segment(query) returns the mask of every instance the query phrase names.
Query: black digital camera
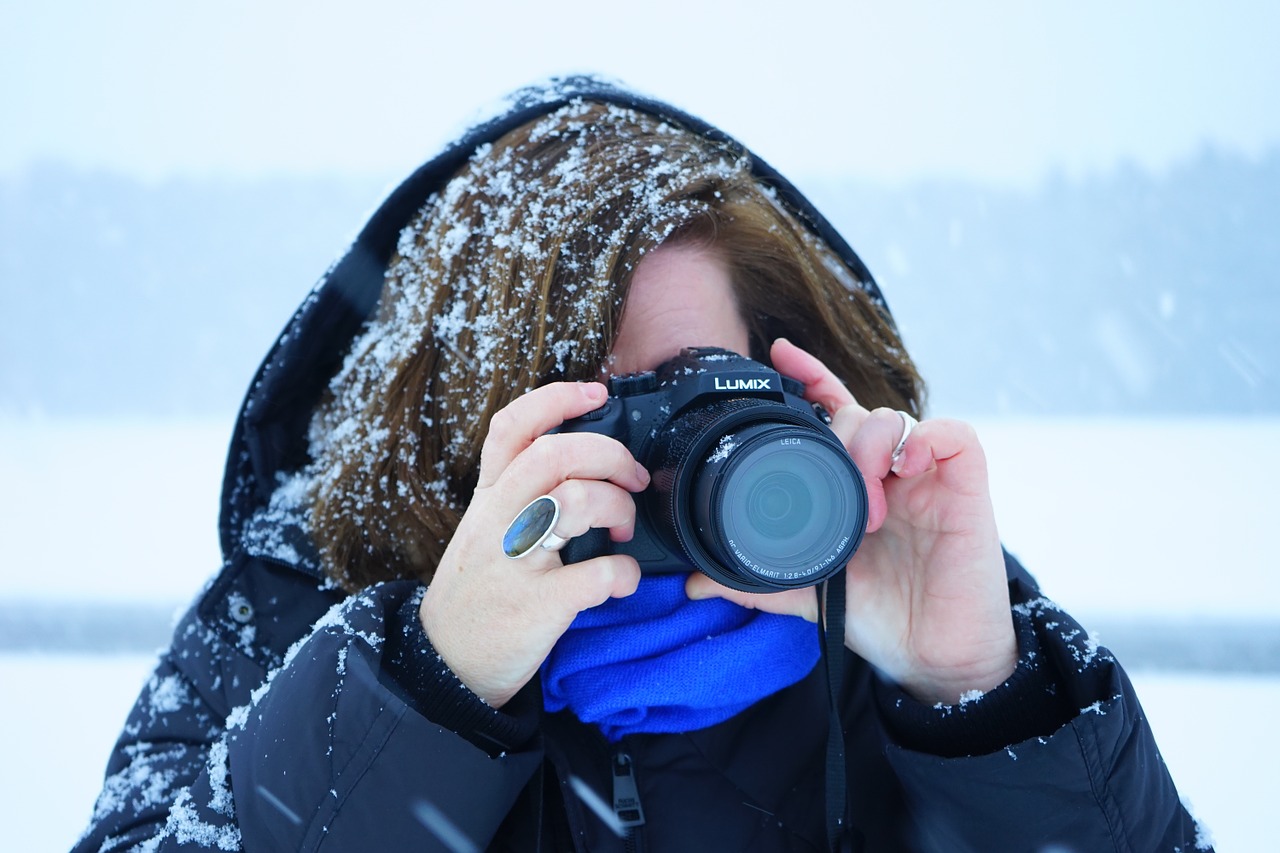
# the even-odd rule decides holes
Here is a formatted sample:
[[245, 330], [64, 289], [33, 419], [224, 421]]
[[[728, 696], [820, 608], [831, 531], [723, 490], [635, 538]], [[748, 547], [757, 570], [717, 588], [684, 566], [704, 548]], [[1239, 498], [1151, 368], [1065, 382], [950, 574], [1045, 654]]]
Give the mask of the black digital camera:
[[602, 528], [569, 541], [560, 554], [567, 564], [609, 553], [628, 553], [638, 561], [643, 573], [679, 573], [697, 569], [726, 586], [749, 592], [769, 592], [816, 585], [844, 568], [863, 539], [867, 521], [867, 495], [862, 476], [830, 427], [827, 412], [803, 399], [804, 386], [758, 362], [721, 348], [688, 348], [656, 370], [610, 378], [610, 395], [603, 407], [564, 423], [558, 432], [594, 432], [618, 438], [653, 476], [648, 490], [634, 496], [637, 510], [634, 538], [626, 543], [611, 542]]

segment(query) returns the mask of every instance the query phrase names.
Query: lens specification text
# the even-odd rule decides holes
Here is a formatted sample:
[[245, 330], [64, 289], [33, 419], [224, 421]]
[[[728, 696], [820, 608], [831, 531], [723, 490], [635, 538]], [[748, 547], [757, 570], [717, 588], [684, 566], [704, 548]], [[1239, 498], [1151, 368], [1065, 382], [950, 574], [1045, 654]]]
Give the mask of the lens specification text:
[[735, 540], [729, 539], [728, 543], [734, 555], [741, 565], [760, 576], [781, 580], [794, 580], [809, 577], [828, 568], [833, 564], [849, 541], [849, 537], [845, 536], [834, 550], [821, 562], [802, 572], [781, 572], [763, 567], [754, 561], [740, 549]]

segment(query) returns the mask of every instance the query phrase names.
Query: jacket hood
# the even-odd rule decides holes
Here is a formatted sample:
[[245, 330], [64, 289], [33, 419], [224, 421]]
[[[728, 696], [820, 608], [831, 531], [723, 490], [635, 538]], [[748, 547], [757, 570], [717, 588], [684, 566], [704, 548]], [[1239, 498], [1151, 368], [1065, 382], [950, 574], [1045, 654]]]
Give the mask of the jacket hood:
[[[248, 525], [270, 512], [273, 496], [291, 474], [308, 464], [308, 427], [314, 410], [368, 317], [375, 311], [386, 271], [402, 230], [433, 193], [441, 189], [481, 145], [494, 142], [511, 130], [579, 99], [606, 103], [650, 114], [737, 150], [749, 150], [724, 132], [685, 112], [594, 76], [556, 78], [515, 92], [504, 101], [495, 116], [475, 126], [410, 175], [379, 206], [348, 249], [326, 273], [297, 310], [257, 370], [243, 403], [232, 436], [224, 477], [219, 528], [224, 561], [244, 549]], [[776, 192], [778, 200], [839, 255], [873, 300], [885, 305], [874, 280], [857, 254], [799, 191], [765, 162], [751, 154], [752, 171], [757, 178]], [[272, 530], [270, 542], [257, 542], [256, 553], [317, 571], [303, 541], [281, 541], [279, 518], [263, 529]]]

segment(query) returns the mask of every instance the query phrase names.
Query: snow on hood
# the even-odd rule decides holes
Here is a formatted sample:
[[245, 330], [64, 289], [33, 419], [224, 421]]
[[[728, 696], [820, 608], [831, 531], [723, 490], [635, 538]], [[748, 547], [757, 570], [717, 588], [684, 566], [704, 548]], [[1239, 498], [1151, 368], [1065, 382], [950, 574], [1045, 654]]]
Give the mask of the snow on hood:
[[[341, 369], [349, 347], [377, 306], [386, 271], [403, 230], [432, 194], [442, 189], [478, 148], [494, 142], [508, 132], [577, 100], [599, 101], [647, 113], [746, 154], [747, 149], [720, 130], [665, 103], [634, 93], [614, 82], [589, 75], [558, 78], [519, 90], [492, 107], [488, 116], [413, 173], [386, 197], [342, 257], [328, 270], [295, 313], [257, 371], [238, 415], [224, 475], [220, 535], [224, 558], [229, 560], [249, 542], [249, 551], [318, 572], [299, 537], [289, 533], [300, 525], [286, 523], [301, 507], [291, 500], [300, 490], [287, 487], [291, 477], [308, 463], [308, 429], [312, 415], [333, 376]], [[750, 155], [752, 173], [775, 192], [777, 200], [827, 244], [842, 259], [874, 301], [885, 304], [872, 277], [856, 253], [795, 187], [759, 158]]]

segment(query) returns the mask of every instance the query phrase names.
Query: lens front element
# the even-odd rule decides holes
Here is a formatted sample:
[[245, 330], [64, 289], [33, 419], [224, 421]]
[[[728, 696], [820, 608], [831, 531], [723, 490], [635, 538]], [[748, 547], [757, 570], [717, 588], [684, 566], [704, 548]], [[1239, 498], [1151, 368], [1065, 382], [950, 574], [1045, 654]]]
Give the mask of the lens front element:
[[866, 501], [862, 479], [844, 449], [837, 442], [811, 428], [775, 422], [755, 423], [724, 437], [697, 475], [693, 491], [693, 508], [701, 544], [725, 566], [734, 570], [742, 582], [780, 588], [809, 586], [842, 569], [856, 548], [865, 525]]
[[[819, 459], [805, 458], [795, 451], [783, 453], [773, 448], [759, 448], [754, 455], [745, 455], [742, 465], [730, 466], [721, 505], [721, 517], [728, 540], [760, 558], [787, 565], [807, 562], [821, 550], [822, 530], [830, 528], [831, 517], [839, 512], [831, 503], [831, 471]], [[833, 497], [836, 503], [842, 503], [837, 492]]]

